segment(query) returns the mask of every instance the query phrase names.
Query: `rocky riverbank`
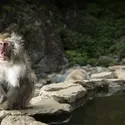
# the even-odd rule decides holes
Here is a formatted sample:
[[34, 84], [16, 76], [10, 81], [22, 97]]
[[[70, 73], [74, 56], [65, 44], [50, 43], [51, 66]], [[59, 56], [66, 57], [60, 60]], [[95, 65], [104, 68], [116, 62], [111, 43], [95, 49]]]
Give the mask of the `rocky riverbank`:
[[[5, 110], [0, 111], [0, 113], [1, 125], [18, 125], [28, 124], [31, 125], [44, 125], [42, 122], [56, 122], [56, 121], [65, 120], [70, 117], [72, 111], [76, 108], [85, 103], [88, 99], [92, 99], [96, 96], [107, 96], [118, 93], [123, 92], [124, 92], [125, 88], [125, 66], [112, 66], [107, 68], [103, 67], [90, 67], [86, 66], [88, 67], [76, 67], [68, 69], [64, 72], [59, 74], [52, 74], [48, 76], [51, 83], [53, 80], [53, 83], [49, 84], [43, 85], [39, 81], [36, 85], [36, 87], [34, 96], [31, 101], [31, 105], [26, 109], [21, 110], [17, 111], [9, 111]], [[45, 79], [44, 83], [48, 81], [48, 79]], [[62, 119], [62, 115], [63, 117], [65, 119]], [[49, 119], [49, 121], [46, 120]], [[39, 122], [37, 121], [43, 121]]]

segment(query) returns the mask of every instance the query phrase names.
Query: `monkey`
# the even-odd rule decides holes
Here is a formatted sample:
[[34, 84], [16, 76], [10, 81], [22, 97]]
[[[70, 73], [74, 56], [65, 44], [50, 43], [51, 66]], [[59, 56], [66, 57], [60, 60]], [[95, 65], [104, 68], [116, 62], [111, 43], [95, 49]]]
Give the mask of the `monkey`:
[[1, 110], [21, 109], [26, 108], [27, 104], [28, 105], [34, 91], [34, 85], [36, 82], [36, 76], [32, 68], [31, 67], [31, 61], [24, 48], [24, 41], [22, 37], [16, 33], [12, 32], [13, 33], [8, 32], [10, 33], [0, 33], [0, 108]]

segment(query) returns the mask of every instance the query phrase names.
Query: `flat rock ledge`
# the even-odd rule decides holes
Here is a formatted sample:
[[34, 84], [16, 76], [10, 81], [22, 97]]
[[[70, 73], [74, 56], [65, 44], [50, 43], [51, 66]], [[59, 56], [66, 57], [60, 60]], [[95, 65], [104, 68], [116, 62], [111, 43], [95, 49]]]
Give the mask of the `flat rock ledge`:
[[40, 92], [40, 96], [43, 97], [48, 97], [52, 98], [61, 103], [71, 103], [76, 101], [76, 100], [81, 98], [85, 96], [87, 92], [86, 90], [82, 85], [78, 84], [74, 84], [71, 82], [61, 82], [63, 83], [53, 84], [47, 85], [43, 87], [42, 88]]
[[41, 96], [41, 98], [45, 97], [48, 98], [52, 98], [58, 102], [61, 103], [66, 103], [71, 104], [76, 102], [80, 99], [86, 99], [86, 97], [89, 93], [89, 92], [93, 90], [95, 91], [96, 89], [96, 93], [100, 92], [101, 91], [106, 93], [115, 94], [117, 91], [122, 90], [124, 91], [125, 85], [125, 80], [123, 79], [112, 79], [108, 78], [110, 79], [95, 79], [85, 80], [79, 81], [81, 80], [68, 81], [46, 85], [41, 88], [39, 96]]
[[[11, 125], [13, 122], [13, 125], [24, 125], [22, 124], [27, 125], [48, 125], [41, 122], [36, 121], [35, 120], [33, 117], [33, 116], [37, 115], [41, 116], [41, 120], [42, 122], [42, 116], [44, 115], [54, 115], [63, 114], [61, 115], [68, 113], [66, 114], [70, 114], [72, 111], [72, 107], [68, 104], [61, 104], [52, 98], [47, 98], [43, 97], [43, 98], [40, 96], [32, 98], [31, 103], [31, 104], [28, 108], [20, 110], [2, 110], [0, 111], [0, 115], [1, 125]], [[26, 120], [29, 119], [30, 119], [30, 121]], [[21, 124], [18, 124], [19, 123]]]

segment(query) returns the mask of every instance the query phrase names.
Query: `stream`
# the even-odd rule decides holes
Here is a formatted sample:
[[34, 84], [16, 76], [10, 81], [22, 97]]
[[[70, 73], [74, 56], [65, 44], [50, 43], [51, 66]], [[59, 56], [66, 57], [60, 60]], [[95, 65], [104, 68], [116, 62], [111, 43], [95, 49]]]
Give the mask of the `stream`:
[[59, 124], [62, 125], [125, 125], [125, 94], [120, 94], [122, 95], [116, 95], [101, 97], [97, 97], [93, 100], [88, 101], [86, 104], [81, 107], [80, 107], [73, 111], [72, 116], [72, 117], [69, 122], [64, 124]]

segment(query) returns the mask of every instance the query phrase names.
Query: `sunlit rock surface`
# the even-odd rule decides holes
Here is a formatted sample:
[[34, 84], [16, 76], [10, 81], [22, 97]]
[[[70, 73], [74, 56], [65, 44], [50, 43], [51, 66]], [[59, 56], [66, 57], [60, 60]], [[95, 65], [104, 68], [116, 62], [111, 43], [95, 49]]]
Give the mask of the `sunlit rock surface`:
[[17, 115], [13, 116], [7, 116], [2, 120], [1, 125], [48, 125], [41, 122], [38, 122], [33, 118], [29, 116], [23, 115]]
[[46, 97], [51, 97], [59, 102], [64, 102], [71, 103], [76, 101], [76, 100], [81, 98], [85, 96], [87, 92], [85, 88], [81, 85], [77, 84], [73, 84], [72, 82], [67, 83], [69, 82], [61, 82], [63, 83], [53, 84], [47, 85], [43, 87], [42, 88], [40, 91], [40, 95]]

